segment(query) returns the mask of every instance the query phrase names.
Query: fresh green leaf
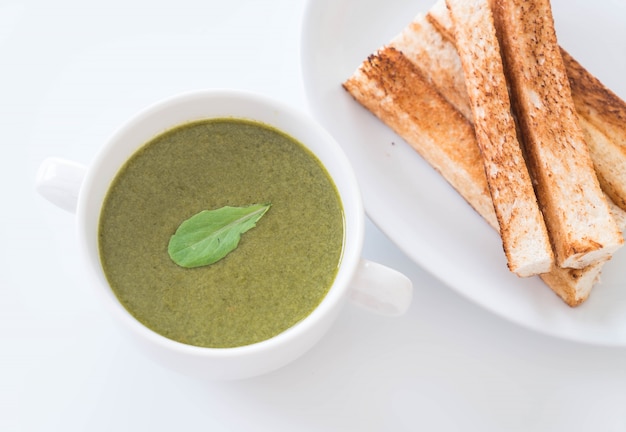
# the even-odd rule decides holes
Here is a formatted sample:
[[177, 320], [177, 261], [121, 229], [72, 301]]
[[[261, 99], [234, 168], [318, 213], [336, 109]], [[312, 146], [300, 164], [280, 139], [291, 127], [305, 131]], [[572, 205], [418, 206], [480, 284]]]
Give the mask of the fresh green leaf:
[[186, 268], [199, 267], [215, 263], [224, 257], [238, 246], [242, 234], [255, 227], [257, 222], [270, 208], [271, 204], [259, 204], [246, 207], [232, 207], [228, 206], [213, 210], [204, 210], [181, 223], [174, 235], [169, 239], [168, 252], [172, 260], [177, 264]]

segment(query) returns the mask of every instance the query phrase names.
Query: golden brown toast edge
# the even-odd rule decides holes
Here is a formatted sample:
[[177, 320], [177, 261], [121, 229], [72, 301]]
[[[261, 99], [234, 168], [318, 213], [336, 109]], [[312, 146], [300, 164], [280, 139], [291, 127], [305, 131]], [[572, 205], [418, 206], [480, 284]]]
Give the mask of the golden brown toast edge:
[[512, 113], [506, 81], [492, 14], [487, 0], [446, 0], [448, 10], [454, 25], [454, 35], [464, 73], [467, 92], [471, 106], [477, 142], [481, 152], [487, 178], [500, 228], [500, 233], [510, 269], [520, 276], [529, 276], [547, 272], [555, 261], [544, 218], [538, 204], [530, 174], [525, 160]]
[[485, 218], [490, 225], [497, 229], [498, 224], [486, 181], [482, 183], [474, 181], [478, 178], [485, 178], [482, 164], [475, 163], [481, 158], [476, 142], [472, 126], [462, 114], [446, 101], [401, 52], [391, 47], [385, 47], [375, 54], [370, 55], [350, 78], [343, 83], [343, 87], [360, 103], [402, 137], [453, 186], [463, 185], [463, 194], [473, 208]]
[[[432, 87], [417, 67], [395, 48], [385, 47], [365, 60], [351, 77], [346, 80], [343, 85], [356, 101], [362, 105], [398, 134], [441, 174], [478, 213], [497, 231], [498, 227], [481, 160], [481, 156], [471, 126], [456, 109]], [[548, 273], [541, 275], [542, 280], [568, 305], [574, 307], [585, 301], [598, 278], [604, 263], [599, 263], [581, 270], [554, 268]], [[620, 221], [626, 225], [626, 215], [622, 214]], [[416, 102], [423, 97], [429, 102]], [[436, 122], [446, 118], [446, 122]]]
[[590, 153], [602, 188], [613, 201], [626, 211], [626, 103], [590, 73], [568, 53], [560, 47], [562, 58], [566, 68], [575, 106], [585, 132]]
[[607, 259], [623, 245], [623, 238], [610, 212], [605, 196], [602, 192], [574, 105], [567, 75], [558, 44], [549, 0], [494, 0], [493, 13], [513, 105], [523, 138], [526, 158], [553, 245], [558, 265], [562, 267], [583, 268], [595, 262]]
[[[594, 166], [603, 191], [621, 208], [626, 211], [626, 128], [620, 125], [626, 124], [626, 102], [616, 95], [583, 67], [560, 46], [562, 57], [570, 84], [573, 101], [580, 118]], [[439, 31], [441, 35], [454, 45], [453, 25], [445, 5], [445, 0], [439, 0], [426, 12], [426, 19]], [[446, 56], [454, 55], [446, 51]]]

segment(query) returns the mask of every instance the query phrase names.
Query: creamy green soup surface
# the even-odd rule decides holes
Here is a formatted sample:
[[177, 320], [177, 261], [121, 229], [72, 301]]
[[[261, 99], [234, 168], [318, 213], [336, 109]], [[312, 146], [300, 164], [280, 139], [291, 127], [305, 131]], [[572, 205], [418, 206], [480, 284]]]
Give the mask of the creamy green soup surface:
[[[334, 280], [342, 255], [344, 236], [343, 210], [335, 185], [319, 161], [297, 141], [283, 133], [263, 124], [237, 119], [213, 119], [181, 125], [156, 137], [135, 153], [120, 170], [110, 187], [104, 202], [99, 221], [99, 243], [101, 262], [107, 278], [118, 299], [128, 311], [147, 327], [168, 338], [188, 344], [207, 347], [231, 347], [247, 345], [273, 337], [302, 320], [320, 303]], [[198, 212], [228, 206], [246, 206], [259, 203], [271, 203], [271, 207], [254, 228], [244, 234], [237, 248], [223, 259], [208, 266], [188, 269], [180, 267], [171, 260], [167, 250], [169, 239], [183, 221]]]

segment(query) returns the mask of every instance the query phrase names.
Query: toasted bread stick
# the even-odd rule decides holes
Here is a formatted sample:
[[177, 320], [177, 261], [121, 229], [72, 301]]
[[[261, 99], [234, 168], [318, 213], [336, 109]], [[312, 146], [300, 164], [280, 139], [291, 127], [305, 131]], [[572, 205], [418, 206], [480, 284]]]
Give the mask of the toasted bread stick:
[[456, 43], [464, 73], [466, 85], [473, 117], [476, 137], [482, 156], [488, 183], [499, 224], [502, 241], [510, 270], [522, 277], [548, 272], [554, 262], [554, 258], [544, 219], [539, 207], [530, 176], [517, 135], [515, 123], [512, 115], [507, 87], [492, 15], [487, 0], [446, 0], [454, 26]]
[[[448, 17], [445, 1], [441, 0], [426, 14], [418, 14], [411, 23], [386, 45], [402, 52], [403, 56], [410, 61], [423, 77], [455, 108], [462, 113], [468, 122], [474, 124], [459, 57], [454, 43], [441, 30], [452, 24], [441, 24], [441, 16]], [[601, 170], [596, 170], [600, 177], [599, 171], [615, 170], [625, 166], [626, 158], [608, 137], [592, 124], [597, 124], [604, 130], [610, 131], [609, 125], [614, 124], [612, 136], [623, 134], [626, 148], [626, 127], [616, 128], [621, 118], [626, 126], [626, 104], [588, 72], [565, 51], [561, 48], [565, 65], [568, 66], [568, 74], [572, 88], [572, 93], [575, 94], [574, 88], [578, 89], [577, 97], [581, 100], [581, 106], [588, 106], [589, 116], [593, 121], [587, 121], [586, 116], [578, 115], [585, 134], [593, 135], [599, 152], [607, 154], [599, 162], [609, 165]], [[622, 208], [621, 204], [614, 200], [609, 191], [605, 191], [611, 212], [618, 226], [623, 230], [626, 226], [626, 211], [617, 211], [614, 206]], [[622, 182], [617, 181], [621, 187], [626, 188], [626, 179]], [[440, 9], [443, 5], [443, 15], [432, 12]], [[626, 175], [626, 167], [623, 171], [614, 175]], [[578, 70], [573, 73], [569, 72], [574, 68]], [[598, 116], [593, 113], [603, 111]], [[602, 119], [612, 117], [612, 121]], [[615, 182], [615, 176], [610, 176]]]
[[454, 43], [455, 42], [454, 29], [454, 25], [451, 18], [446, 4], [446, 0], [437, 0], [427, 12], [426, 17], [431, 23], [445, 38]]
[[566, 68], [576, 110], [586, 134], [589, 149], [602, 189], [618, 205], [626, 211], [626, 103], [578, 63], [571, 55], [561, 48], [561, 55]]
[[[486, 219], [491, 226], [499, 227], [489, 192], [479, 151], [472, 126], [465, 117], [443, 98], [404, 56], [401, 52], [393, 48], [386, 48], [377, 54], [370, 56], [354, 74], [342, 85], [350, 94], [412, 145], [414, 149], [453, 185], [464, 185], [463, 194], [472, 207]], [[474, 181], [477, 178], [485, 179], [482, 183]]]
[[[626, 211], [626, 128], [622, 126], [626, 123], [626, 103], [604, 85], [561, 47], [561, 54], [569, 81], [574, 105], [579, 117], [580, 124], [583, 129], [588, 147], [601, 188], [616, 204]], [[445, 0], [438, 0], [426, 14], [426, 18], [444, 38], [454, 44], [453, 25], [445, 4]], [[451, 58], [458, 54], [449, 52], [449, 46], [439, 45], [432, 48], [446, 48], [438, 51], [431, 50], [431, 56], [442, 55], [448, 63], [455, 61]], [[469, 99], [455, 97], [447, 99], [463, 113], [469, 105]], [[406, 32], [411, 31], [407, 27]]]
[[501, 44], [506, 74], [509, 82], [513, 103], [524, 139], [528, 166], [535, 180], [537, 197], [541, 205], [559, 266], [571, 268], [583, 268], [597, 261], [609, 258], [623, 243], [623, 238], [611, 214], [605, 197], [601, 190], [573, 102], [569, 83], [558, 45], [549, 0], [495, 0], [493, 7], [494, 20]]
[[[431, 10], [427, 15], [419, 14], [395, 37], [387, 45], [398, 50], [420, 70], [425, 77], [457, 110], [461, 112], [472, 125], [474, 121], [466, 88], [464, 74], [459, 56], [452, 39], [441, 32], [441, 28], [438, 19], [431, 18]], [[443, 16], [447, 18], [449, 15], [443, 0], [435, 4], [443, 6], [444, 12]]]
[[[390, 47], [385, 47], [367, 59], [344, 84], [344, 88], [362, 105], [398, 134], [441, 174], [480, 215], [495, 229], [499, 229], [482, 164], [481, 156], [471, 124], [439, 93], [430, 85], [430, 81], [399, 51]], [[545, 283], [570, 306], [577, 306], [587, 298], [599, 276], [603, 264], [599, 263], [581, 270], [554, 268], [541, 276]], [[619, 209], [615, 210], [621, 213], [620, 222], [626, 225], [626, 214]]]
[[[473, 123], [473, 118], [467, 94], [461, 61], [454, 45], [437, 30], [423, 15], [419, 13], [409, 25], [390, 42], [389, 46], [394, 47], [402, 53], [415, 64], [430, 72], [427, 77], [446, 99]], [[449, 51], [452, 55], [441, 55]]]

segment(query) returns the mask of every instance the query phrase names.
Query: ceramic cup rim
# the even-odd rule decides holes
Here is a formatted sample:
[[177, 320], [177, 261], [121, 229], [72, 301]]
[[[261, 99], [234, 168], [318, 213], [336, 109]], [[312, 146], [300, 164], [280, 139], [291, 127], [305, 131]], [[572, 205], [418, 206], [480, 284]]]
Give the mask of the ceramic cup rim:
[[[240, 356], [274, 348], [292, 342], [315, 326], [343, 302], [360, 259], [363, 241], [364, 225], [364, 209], [357, 180], [348, 158], [333, 137], [310, 116], [284, 103], [266, 96], [247, 91], [226, 89], [210, 89], [185, 92], [154, 103], [131, 118], [102, 146], [88, 169], [79, 195], [76, 214], [79, 243], [93, 283], [117, 318], [124, 322], [135, 334], [163, 348], [195, 356], [212, 357]], [[326, 166], [338, 189], [344, 209], [345, 223], [344, 251], [337, 275], [328, 293], [316, 309], [300, 322], [276, 336], [266, 340], [248, 345], [229, 348], [209, 348], [190, 345], [167, 338], [146, 327], [130, 314], [118, 300], [109, 286], [101, 266], [97, 249], [97, 221], [104, 196], [112, 178], [128, 157], [157, 133], [153, 130], [138, 139], [135, 132], [163, 114], [185, 105], [223, 103], [228, 101], [222, 115], [212, 115], [215, 109], [207, 109], [208, 115], [185, 119], [185, 115], [181, 116], [182, 121], [162, 125], [161, 132], [177, 124], [204, 118], [232, 117], [260, 121], [285, 132], [309, 148]], [[296, 136], [289, 128], [282, 127], [289, 122], [308, 137]], [[268, 112], [262, 116], [252, 116], [248, 113], [264, 108]], [[309, 147], [314, 139], [316, 145], [326, 150], [323, 157], [318, 150]], [[127, 144], [121, 153], [122, 143], [135, 139], [134, 145]], [[332, 169], [327, 164], [330, 157], [338, 168]], [[245, 107], [253, 108], [234, 112], [233, 107]], [[273, 116], [281, 120], [276, 122], [266, 121]]]

